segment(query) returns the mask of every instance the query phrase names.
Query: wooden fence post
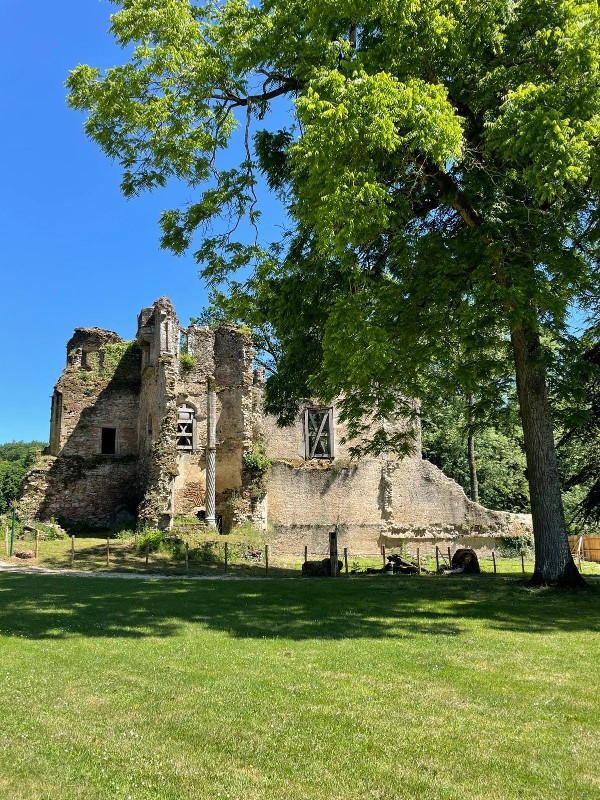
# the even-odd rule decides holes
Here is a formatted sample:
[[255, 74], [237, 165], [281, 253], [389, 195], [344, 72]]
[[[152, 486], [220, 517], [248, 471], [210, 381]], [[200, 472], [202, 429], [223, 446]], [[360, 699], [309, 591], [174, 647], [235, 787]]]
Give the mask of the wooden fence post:
[[308, 547], [306, 544], [304, 547], [304, 562], [305, 564], [308, 560]]
[[73, 534], [71, 537], [71, 565], [73, 568], [75, 556], [75, 538]]
[[521, 559], [522, 569], [522, 573], [525, 574], [524, 555], [524, 550], [521, 550]]
[[39, 532], [40, 531], [36, 530], [35, 539], [35, 557], [36, 561], [37, 561], [39, 553]]
[[496, 574], [497, 570], [496, 561], [495, 552], [496, 551], [492, 550], [493, 570], [494, 574]]
[[382, 558], [383, 564], [383, 568], [387, 567], [386, 566], [386, 548], [385, 544], [382, 544], [381, 549]]
[[186, 574], [189, 574], [189, 544], [186, 540], [185, 545], [185, 558]]
[[225, 541], [224, 546], [224, 569], [225, 573], [227, 572], [228, 568], [228, 543], [229, 542]]
[[421, 564], [420, 551], [420, 547], [417, 547], [417, 560], [418, 574], [421, 574]]
[[331, 577], [338, 577], [338, 552], [337, 533], [337, 529], [335, 529], [329, 533], [330, 557], [330, 573]]
[[348, 548], [344, 546], [344, 555], [345, 573], [347, 577], [349, 571], [348, 568]]
[[265, 543], [265, 570], [266, 574], [268, 574], [269, 564], [269, 545]]
[[451, 548], [452, 547], [448, 546], [448, 556], [449, 568], [453, 567], [452, 566], [451, 553]]
[[145, 559], [145, 564], [147, 568], [149, 561], [149, 543], [146, 544]]
[[435, 552], [436, 564], [436, 572], [439, 572], [440, 565], [439, 564], [439, 548], [436, 544]]

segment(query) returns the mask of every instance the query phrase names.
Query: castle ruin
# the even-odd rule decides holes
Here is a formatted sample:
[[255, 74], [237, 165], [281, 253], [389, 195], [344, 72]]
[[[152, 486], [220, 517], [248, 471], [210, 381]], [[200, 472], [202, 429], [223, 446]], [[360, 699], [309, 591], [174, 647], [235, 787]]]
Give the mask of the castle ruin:
[[263, 377], [254, 367], [249, 333], [229, 325], [213, 330], [193, 325], [182, 330], [171, 302], [163, 297], [139, 313], [136, 342], [125, 342], [116, 333], [96, 328], [77, 328], [67, 345], [67, 363], [52, 396], [49, 450], [28, 474], [21, 505], [32, 517], [57, 519], [102, 528], [135, 517], [141, 526], [168, 528], [181, 515], [198, 517], [225, 533], [246, 521], [268, 532], [279, 552], [300, 553], [306, 544], [313, 553], [322, 551], [332, 527], [338, 525], [340, 544], [355, 553], [376, 553], [383, 544], [420, 543], [423, 552], [448, 542], [488, 547], [497, 538], [531, 531], [530, 517], [489, 510], [468, 500], [461, 488], [421, 455], [419, 431], [413, 454], [402, 458], [388, 454], [351, 461], [344, 423], [339, 420], [336, 407], [304, 402], [294, 425], [282, 428], [263, 409]]

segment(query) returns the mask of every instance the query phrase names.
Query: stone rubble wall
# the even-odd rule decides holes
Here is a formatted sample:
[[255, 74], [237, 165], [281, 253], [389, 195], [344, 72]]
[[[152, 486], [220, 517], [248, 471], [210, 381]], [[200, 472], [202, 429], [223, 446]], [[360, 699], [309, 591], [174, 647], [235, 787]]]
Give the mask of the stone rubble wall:
[[[67, 365], [56, 385], [54, 397], [60, 397], [60, 405], [53, 404], [51, 440], [53, 455], [44, 457], [32, 467], [25, 481], [21, 504], [22, 512], [33, 518], [47, 519], [53, 517], [69, 522], [84, 522], [93, 527], [109, 526], [118, 515], [135, 516], [139, 499], [137, 476], [137, 424], [140, 360], [140, 352], [134, 343], [124, 342], [116, 333], [96, 328], [78, 328], [67, 346]], [[116, 428], [116, 454], [101, 455], [101, 431], [103, 427]]]
[[62, 457], [46, 456], [35, 464], [26, 477], [21, 500], [19, 504], [20, 514], [27, 518], [46, 520], [53, 518], [65, 523], [82, 523], [94, 528], [107, 528], [120, 518], [134, 518], [140, 500], [136, 480], [137, 466], [135, 458], [127, 457], [108, 460], [100, 458]]

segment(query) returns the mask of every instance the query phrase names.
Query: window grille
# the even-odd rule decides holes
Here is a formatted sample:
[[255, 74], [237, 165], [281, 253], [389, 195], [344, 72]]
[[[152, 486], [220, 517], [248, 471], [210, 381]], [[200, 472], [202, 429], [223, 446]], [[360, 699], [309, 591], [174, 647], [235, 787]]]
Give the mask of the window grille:
[[191, 407], [184, 404], [178, 408], [177, 437], [177, 448], [181, 450], [194, 450], [194, 432], [195, 410]]
[[305, 454], [307, 459], [320, 458], [334, 458], [333, 425], [333, 408], [306, 408], [304, 414], [305, 444]]

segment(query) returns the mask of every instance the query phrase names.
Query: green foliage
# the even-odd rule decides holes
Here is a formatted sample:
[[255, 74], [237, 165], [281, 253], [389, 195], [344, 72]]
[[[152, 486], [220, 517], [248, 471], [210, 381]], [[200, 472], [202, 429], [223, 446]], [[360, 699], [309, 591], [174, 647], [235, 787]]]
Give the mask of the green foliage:
[[155, 553], [164, 549], [166, 545], [166, 540], [165, 533], [160, 530], [144, 530], [137, 538], [136, 548], [138, 553], [143, 554], [147, 552]]
[[[474, 432], [475, 448], [480, 503], [489, 508], [506, 511], [529, 512], [529, 495], [526, 474], [526, 462], [520, 434], [514, 414], [514, 406], [508, 406], [490, 422], [480, 422]], [[460, 484], [468, 495], [470, 478], [467, 447], [468, 427], [466, 402], [464, 396], [445, 397], [441, 403], [425, 404], [422, 410], [423, 424], [423, 455]]]
[[193, 356], [186, 352], [181, 352], [179, 358], [180, 364], [182, 368], [186, 373], [192, 370], [196, 363], [196, 360]]
[[533, 539], [529, 534], [522, 534], [518, 536], [503, 536], [501, 542], [500, 551], [501, 557], [512, 558], [522, 555], [523, 553], [528, 559], [531, 555], [534, 544]]
[[596, 324], [586, 331], [578, 338], [570, 336], [561, 358], [552, 374], [551, 387], [555, 402], [556, 414], [560, 432], [558, 451], [565, 490], [565, 510], [569, 527], [573, 533], [600, 533], [600, 332]]
[[45, 443], [36, 441], [28, 442], [14, 441], [0, 445], [0, 514], [7, 512], [13, 502], [19, 497], [23, 480], [29, 468], [33, 464], [36, 454], [45, 447]]
[[266, 490], [268, 478], [271, 466], [271, 462], [266, 453], [265, 445], [261, 442], [253, 443], [252, 449], [244, 451], [243, 458], [243, 465], [250, 477], [250, 482], [249, 486], [250, 492], [253, 497], [260, 497]]

